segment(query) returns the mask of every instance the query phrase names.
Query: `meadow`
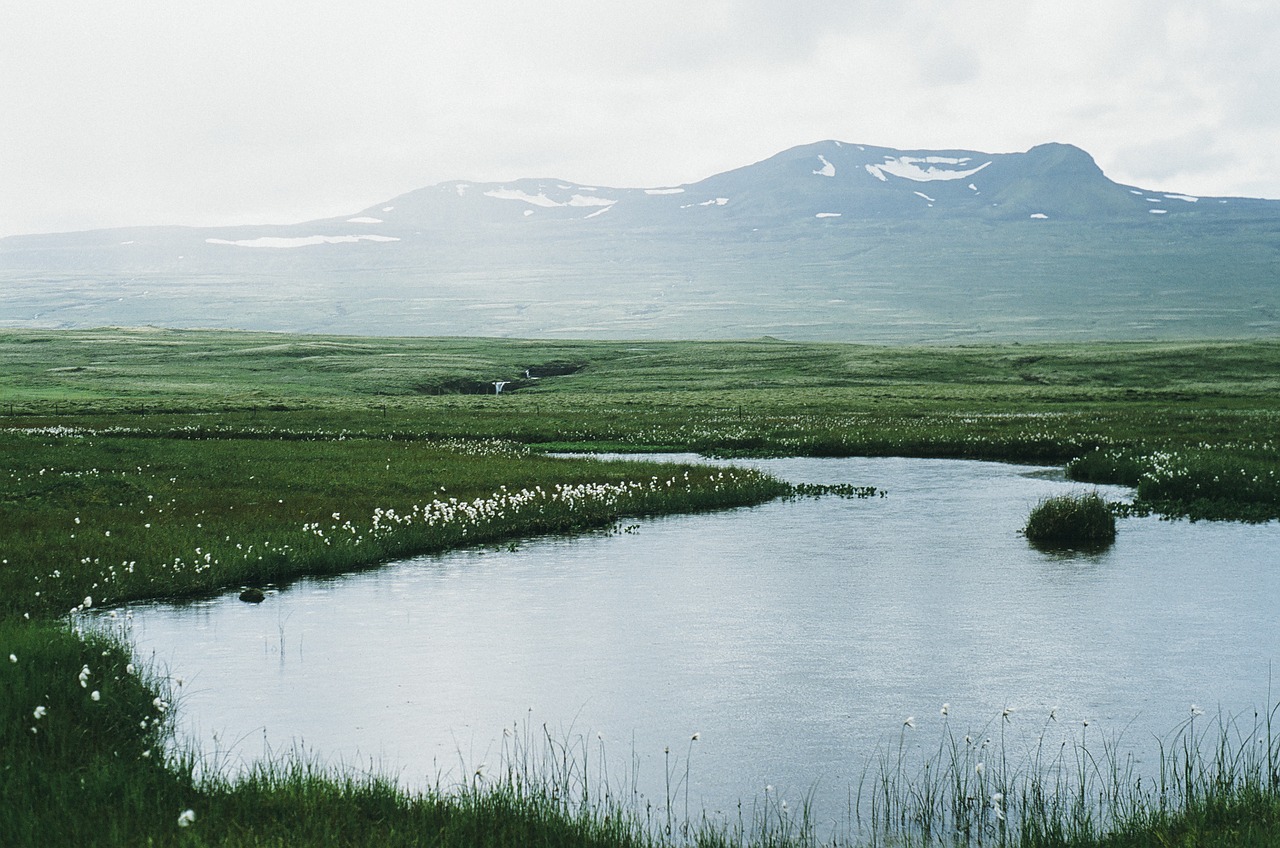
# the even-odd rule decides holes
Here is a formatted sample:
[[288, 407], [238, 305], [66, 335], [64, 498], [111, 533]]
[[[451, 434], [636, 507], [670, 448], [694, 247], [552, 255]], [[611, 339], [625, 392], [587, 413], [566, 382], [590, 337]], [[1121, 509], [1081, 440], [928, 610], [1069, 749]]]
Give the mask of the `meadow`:
[[[0, 828], [5, 844], [638, 844], [808, 844], [820, 838], [802, 821], [768, 810], [735, 824], [691, 822], [671, 834], [583, 791], [555, 759], [491, 784], [438, 788], [413, 797], [378, 778], [339, 776], [301, 762], [283, 762], [241, 782], [198, 778], [198, 763], [161, 756], [174, 699], [170, 682], [129, 667], [128, 645], [77, 630], [77, 610], [135, 599], [192, 596], [362, 568], [407, 555], [478, 544], [514, 545], [537, 533], [607, 532], [632, 516], [730, 507], [807, 494], [753, 471], [546, 456], [546, 451], [696, 451], [717, 455], [904, 455], [1066, 464], [1075, 479], [1135, 486], [1134, 510], [1176, 517], [1263, 521], [1280, 518], [1280, 342], [1112, 343], [892, 348], [779, 342], [559, 342], [464, 339], [379, 339], [200, 331], [0, 331], [0, 654], [5, 765], [0, 775]], [[1118, 820], [1053, 825], [1098, 789], [1026, 785], [1043, 803], [1019, 803], [1019, 827], [979, 828], [980, 838], [1038, 844], [1167, 844], [1230, 831], [1248, 838], [1223, 844], [1275, 844], [1279, 782], [1269, 721], [1265, 758], [1224, 731], [1218, 759], [1183, 748], [1181, 793], [1147, 795], [1117, 775], [1106, 791], [1133, 797]], [[896, 779], [890, 800], [911, 833], [921, 817], [907, 803], [931, 784], [918, 777]], [[849, 481], [891, 490], [892, 481]]]

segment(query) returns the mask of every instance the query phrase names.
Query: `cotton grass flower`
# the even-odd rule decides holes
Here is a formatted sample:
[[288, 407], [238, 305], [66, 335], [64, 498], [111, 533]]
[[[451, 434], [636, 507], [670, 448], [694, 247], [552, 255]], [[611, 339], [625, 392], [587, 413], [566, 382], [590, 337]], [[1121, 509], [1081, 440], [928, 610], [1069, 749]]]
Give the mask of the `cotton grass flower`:
[[914, 716], [908, 716], [903, 722], [903, 727], [915, 729], [915, 721]]
[[12, 653], [9, 656], [10, 662], [16, 664], [18, 661], [16, 654]]
[[1193, 702], [1190, 706], [1190, 713], [1192, 717], [1204, 715], [1204, 710]]
[[47, 713], [47, 707], [43, 705], [38, 705], [33, 711], [33, 717], [37, 720], [42, 719]]
[[90, 699], [96, 702], [101, 701], [101, 696], [99, 690], [93, 690], [90, 694]]
[[997, 791], [990, 796], [990, 805], [996, 816], [999, 821], [1003, 822], [1005, 819], [1003, 808], [1004, 794]]
[[194, 823], [196, 817], [194, 811], [191, 809], [187, 809], [179, 815], [177, 823], [179, 827], [187, 827]]
[[950, 707], [949, 703], [944, 703], [940, 710], [940, 715], [944, 718], [948, 717]]

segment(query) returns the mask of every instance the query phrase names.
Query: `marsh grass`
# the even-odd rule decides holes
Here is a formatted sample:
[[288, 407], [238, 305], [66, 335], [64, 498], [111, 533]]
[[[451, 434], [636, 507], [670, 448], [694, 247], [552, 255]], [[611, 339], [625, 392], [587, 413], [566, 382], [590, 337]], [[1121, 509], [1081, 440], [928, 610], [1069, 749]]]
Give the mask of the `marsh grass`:
[[1112, 544], [1116, 536], [1116, 523], [1114, 514], [1106, 501], [1096, 493], [1072, 494], [1050, 497], [1040, 501], [1031, 511], [1022, 532], [1030, 543], [1038, 548], [1046, 550], [1075, 549], [1080, 550], [1100, 550]]
[[1086, 721], [1064, 736], [1054, 714], [1042, 721], [1031, 746], [1011, 745], [1006, 737], [1014, 720], [1004, 715], [991, 724], [960, 737], [946, 724], [932, 753], [919, 758], [904, 757], [901, 744], [884, 750], [859, 786], [858, 832], [862, 841], [875, 845], [1015, 845], [1027, 848], [1065, 848], [1069, 846], [1199, 844], [1275, 845], [1280, 817], [1280, 740], [1274, 730], [1279, 705], [1266, 714], [1209, 719], [1193, 705], [1187, 720], [1158, 742], [1158, 769], [1152, 774], [1115, 738], [1090, 737]]
[[548, 533], [571, 533], [606, 527], [626, 516], [696, 511], [754, 504], [792, 493], [789, 485], [750, 469], [544, 457], [516, 444], [492, 440], [393, 441], [335, 436], [303, 440], [251, 438], [201, 439], [60, 433], [0, 433], [0, 445], [10, 452], [7, 487], [0, 501], [0, 613], [63, 614], [90, 595], [99, 606], [140, 598], [173, 597], [282, 582], [302, 576], [337, 573], [411, 555]]
[[[1275, 845], [1280, 827], [1280, 776], [1272, 713], [1248, 723], [1191, 718], [1162, 748], [1157, 779], [1142, 776], [1112, 742], [1089, 738], [1014, 756], [1003, 742], [1010, 722], [999, 718], [999, 756], [947, 735], [923, 761], [905, 754], [905, 734], [863, 781], [848, 831], [820, 834], [806, 803], [793, 810], [767, 795], [728, 822], [676, 810], [690, 763], [668, 763], [669, 789], [655, 808], [601, 782], [603, 750], [536, 736], [502, 768], [455, 785], [410, 794], [386, 777], [338, 772], [297, 757], [275, 760], [233, 779], [188, 755], [158, 756], [171, 740], [174, 691], [162, 677], [129, 669], [128, 647], [101, 635], [78, 633], [53, 619], [85, 604], [190, 594], [356, 568], [416, 552], [609, 525], [623, 515], [719, 508], [803, 493], [763, 477], [713, 478], [716, 471], [561, 460], [536, 455], [537, 446], [636, 452], [662, 448], [726, 455], [888, 455], [1067, 463], [1074, 478], [1137, 486], [1136, 508], [1194, 517], [1260, 520], [1280, 518], [1280, 345], [1274, 342], [1044, 345], [905, 348], [753, 342], [572, 342], [447, 339], [364, 339], [219, 332], [97, 330], [0, 332], [0, 475], [0, 844], [7, 846], [615, 845], [802, 846], [822, 844]], [[531, 366], [572, 361], [575, 371], [534, 381], [500, 398], [435, 392], [520, 375]], [[585, 495], [533, 500], [519, 515], [491, 513], [517, 492], [540, 489]], [[447, 508], [456, 520], [428, 523]]]

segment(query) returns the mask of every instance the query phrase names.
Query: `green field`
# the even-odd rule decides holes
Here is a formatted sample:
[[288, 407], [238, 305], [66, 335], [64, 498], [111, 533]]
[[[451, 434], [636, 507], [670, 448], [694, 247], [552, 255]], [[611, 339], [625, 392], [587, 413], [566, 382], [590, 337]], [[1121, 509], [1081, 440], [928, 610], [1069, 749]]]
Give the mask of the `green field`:
[[[608, 530], [629, 516], [731, 507], [799, 493], [759, 473], [705, 467], [549, 457], [544, 452], [689, 450], [721, 455], [905, 455], [1064, 463], [1076, 478], [1137, 486], [1136, 509], [1197, 518], [1270, 521], [1280, 515], [1280, 342], [1118, 343], [895, 348], [778, 342], [576, 342], [328, 337], [205, 331], [0, 331], [0, 661], [0, 742], [0, 842], [6, 845], [649, 844], [652, 837], [627, 810], [567, 803], [560, 775], [535, 774], [482, 792], [435, 791], [414, 799], [378, 781], [347, 782], [286, 762], [246, 783], [197, 782], [192, 762], [157, 763], [167, 725], [167, 683], [125, 670], [128, 647], [86, 640], [57, 620], [71, 609], [138, 598], [195, 595], [365, 567], [410, 554], [476, 544], [514, 544], [534, 534]], [[1221, 844], [1276, 844], [1277, 778], [1264, 768], [1221, 786], [1205, 776], [1177, 810], [1135, 816], [1120, 828], [1146, 826], [1150, 844], [1195, 843], [1227, 817], [1248, 840]], [[768, 819], [749, 823], [740, 838], [749, 844], [803, 844], [813, 833]], [[1103, 837], [1094, 825], [1059, 834], [1041, 819], [1020, 824], [1025, 844], [1076, 844]], [[705, 844], [737, 844], [732, 829], [700, 828]], [[185, 808], [197, 809], [195, 825], [175, 826]], [[891, 479], [852, 482], [892, 490]]]

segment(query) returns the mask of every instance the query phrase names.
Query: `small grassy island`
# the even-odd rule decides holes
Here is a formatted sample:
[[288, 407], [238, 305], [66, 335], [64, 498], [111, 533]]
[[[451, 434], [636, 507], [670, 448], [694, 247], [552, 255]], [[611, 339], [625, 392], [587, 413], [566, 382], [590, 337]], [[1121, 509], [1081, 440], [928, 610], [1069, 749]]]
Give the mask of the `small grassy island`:
[[1102, 550], [1114, 542], [1116, 535], [1115, 517], [1105, 500], [1095, 492], [1085, 495], [1063, 495], [1043, 500], [1032, 509], [1023, 532], [1029, 542], [1038, 548], [1049, 550], [1074, 550], [1093, 551]]
[[[1176, 518], [1267, 521], [1280, 518], [1280, 342], [1097, 343], [895, 348], [779, 342], [597, 342], [365, 338], [143, 329], [0, 332], [0, 664], [0, 845], [176, 845], [809, 845], [824, 839], [800, 822], [771, 816], [747, 824], [694, 822], [669, 834], [646, 827], [636, 812], [592, 800], [585, 808], [554, 770], [410, 795], [384, 779], [341, 776], [293, 760], [270, 765], [236, 781], [200, 775], [197, 762], [165, 754], [176, 706], [172, 683], [132, 664], [128, 644], [78, 629], [79, 611], [138, 599], [188, 597], [282, 584], [297, 577], [345, 572], [424, 552], [611, 527], [624, 517], [727, 508], [812, 493], [742, 468], [553, 457], [548, 452], [694, 451], [722, 456], [918, 456], [1064, 464], [1073, 480], [1134, 486], [1134, 510]], [[1280, 748], [1270, 740], [1264, 755], [1225, 781], [1191, 774], [1175, 807], [1134, 806], [1120, 822], [1071, 820], [1070, 796], [1018, 806], [1020, 819], [995, 823], [983, 838], [1027, 845], [1275, 845], [1280, 837]]]

